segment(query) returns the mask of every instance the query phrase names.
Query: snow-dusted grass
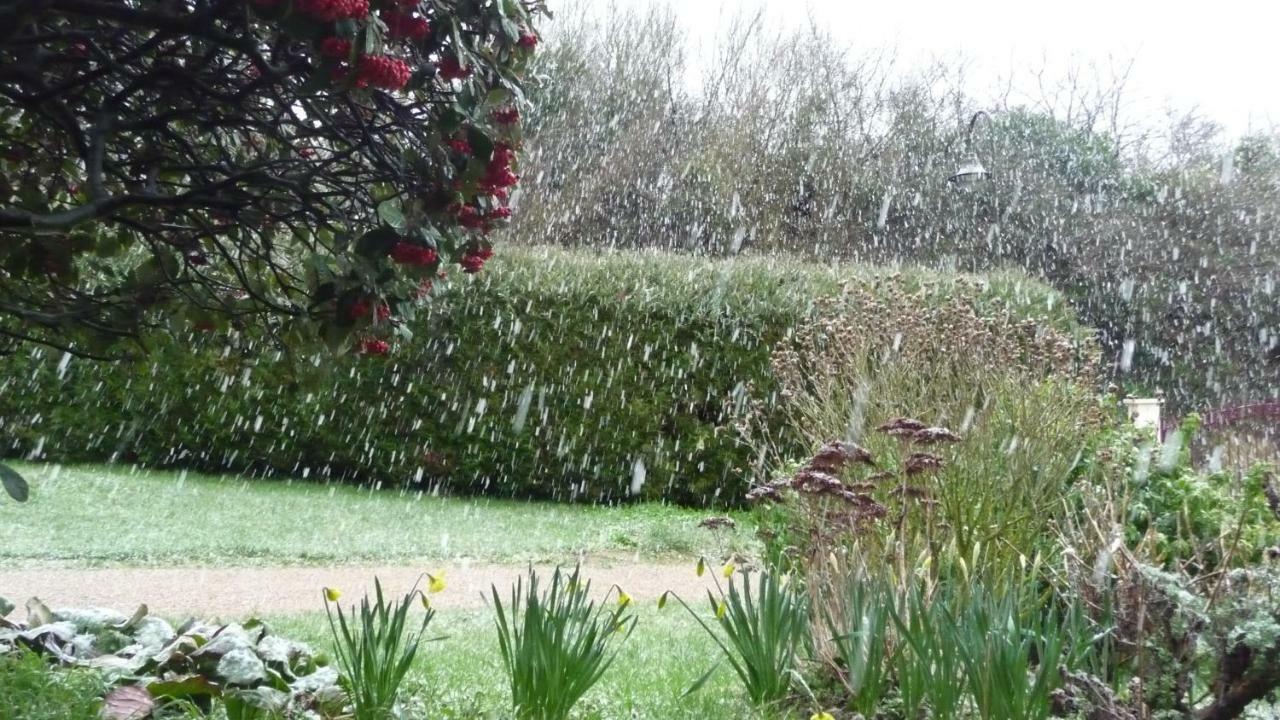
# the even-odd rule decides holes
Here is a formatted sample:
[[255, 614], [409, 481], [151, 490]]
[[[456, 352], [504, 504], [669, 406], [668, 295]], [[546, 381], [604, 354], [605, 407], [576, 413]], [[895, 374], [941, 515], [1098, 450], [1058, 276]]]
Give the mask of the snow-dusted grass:
[[392, 489], [372, 490], [340, 485], [138, 470], [120, 466], [64, 466], [16, 464], [31, 483], [31, 501], [21, 505], [4, 498], [0, 502], [0, 560], [10, 564], [66, 563], [84, 565], [269, 565], [471, 560], [498, 563], [567, 562], [582, 554], [627, 559], [679, 559], [749, 548], [752, 542], [749, 516], [737, 516], [738, 530], [719, 536], [696, 526], [708, 513], [654, 504], [607, 507], [521, 502], [479, 498], [445, 498]]

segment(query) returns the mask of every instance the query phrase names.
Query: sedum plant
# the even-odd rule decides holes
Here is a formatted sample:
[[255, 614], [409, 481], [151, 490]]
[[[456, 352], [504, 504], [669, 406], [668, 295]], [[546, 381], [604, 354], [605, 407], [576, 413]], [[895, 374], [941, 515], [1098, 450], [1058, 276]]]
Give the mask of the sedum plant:
[[[508, 604], [504, 604], [496, 585], [492, 590], [501, 657], [509, 680], [515, 716], [521, 720], [562, 720], [589, 689], [596, 684], [617, 656], [619, 645], [627, 639], [635, 628], [636, 618], [630, 607], [631, 598], [617, 586], [610, 588], [603, 603], [590, 600], [590, 583], [582, 581], [579, 567], [567, 576], [557, 567], [548, 586], [542, 588], [538, 573], [530, 568], [527, 581], [520, 579], [511, 590]], [[606, 602], [616, 592], [616, 603]]]
[[[344, 611], [338, 602], [339, 592], [329, 588], [324, 589], [325, 608], [335, 643], [338, 664], [343, 673], [349, 697], [354, 709], [353, 720], [383, 720], [393, 716], [400, 687], [416, 655], [425, 630], [434, 616], [425, 592], [419, 589], [420, 580], [400, 601], [390, 601], [385, 598], [380, 582], [375, 577], [375, 593], [372, 603], [367, 595], [361, 601], [359, 610]], [[426, 610], [416, 631], [405, 633], [409, 623], [409, 612], [415, 600], [419, 600]], [[431, 590], [442, 586], [440, 579], [430, 576], [423, 576], [429, 578]]]

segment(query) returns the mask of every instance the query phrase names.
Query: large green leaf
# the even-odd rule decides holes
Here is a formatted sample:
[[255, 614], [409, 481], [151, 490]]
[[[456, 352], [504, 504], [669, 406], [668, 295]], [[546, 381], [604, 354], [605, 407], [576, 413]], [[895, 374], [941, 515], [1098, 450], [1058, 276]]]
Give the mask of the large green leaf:
[[24, 502], [28, 500], [29, 496], [29, 486], [26, 480], [18, 473], [7, 465], [0, 463], [0, 483], [2, 483], [7, 494], [15, 500], [19, 502]]
[[219, 696], [222, 690], [220, 686], [202, 675], [189, 675], [165, 680], [158, 680], [147, 685], [148, 692], [154, 697], [166, 697], [184, 699], [188, 699], [199, 696]]

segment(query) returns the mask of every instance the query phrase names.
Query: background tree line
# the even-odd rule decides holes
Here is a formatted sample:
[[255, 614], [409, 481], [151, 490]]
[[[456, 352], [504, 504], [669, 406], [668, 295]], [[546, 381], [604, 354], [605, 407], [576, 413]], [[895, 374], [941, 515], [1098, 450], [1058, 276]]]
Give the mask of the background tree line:
[[[511, 236], [516, 241], [586, 246], [661, 247], [705, 254], [794, 253], [825, 259], [976, 270], [1016, 266], [1049, 280], [1089, 325], [1099, 329], [1115, 380], [1139, 392], [1165, 391], [1177, 410], [1275, 397], [1280, 373], [1280, 315], [1275, 292], [1280, 256], [1276, 233], [1280, 196], [1280, 136], [1273, 131], [1229, 140], [1217, 125], [1195, 112], [1169, 112], [1157, 121], [1132, 118], [1126, 94], [1129, 66], [1085, 67], [1058, 77], [1031, 75], [1039, 94], [979, 98], [969, 93], [962, 61], [903, 70], [891, 52], [858, 53], [837, 44], [820, 28], [780, 33], [757, 16], [743, 16], [721, 36], [696, 82], [689, 82], [692, 54], [675, 18], [666, 10], [593, 17], [574, 11], [560, 13], [539, 61], [523, 194]], [[994, 180], [966, 191], [947, 182], [965, 154], [965, 124], [978, 109], [991, 110], [992, 122], [976, 126], [972, 143]]]

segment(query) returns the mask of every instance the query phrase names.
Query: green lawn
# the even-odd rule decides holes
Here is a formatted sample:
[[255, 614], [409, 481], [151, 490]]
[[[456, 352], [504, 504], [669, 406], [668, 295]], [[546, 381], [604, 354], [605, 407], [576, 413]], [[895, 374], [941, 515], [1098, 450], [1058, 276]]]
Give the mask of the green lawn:
[[739, 529], [718, 535], [696, 526], [706, 512], [653, 504], [606, 507], [523, 502], [475, 498], [446, 498], [394, 490], [373, 490], [303, 481], [275, 481], [179, 472], [142, 471], [122, 466], [66, 466], [13, 464], [31, 483], [31, 500], [21, 505], [0, 496], [0, 561], [23, 563], [53, 562], [91, 565], [302, 564], [471, 560], [514, 563], [567, 561], [582, 553], [621, 559], [677, 559], [751, 548], [750, 517], [736, 514]]
[[[628, 720], [635, 718], [670, 720], [681, 718], [747, 720], [775, 715], [758, 715], [750, 708], [732, 670], [726, 662], [706, 685], [687, 697], [683, 693], [719, 659], [719, 650], [683, 608], [671, 604], [663, 611], [650, 607], [639, 608], [640, 622], [613, 665], [579, 705], [576, 717], [585, 720]], [[409, 717], [440, 718], [509, 718], [509, 692], [501, 668], [491, 611], [452, 611], [439, 614], [428, 629], [428, 637], [443, 636], [442, 640], [424, 645], [407, 684], [412, 694]], [[269, 625], [279, 635], [311, 643], [315, 648], [330, 648], [328, 624], [323, 612], [297, 616], [266, 618]]]

